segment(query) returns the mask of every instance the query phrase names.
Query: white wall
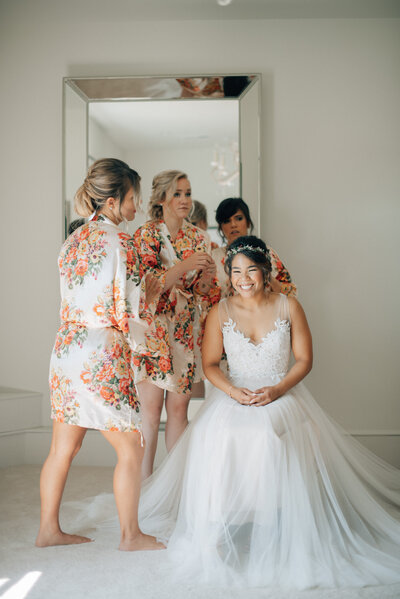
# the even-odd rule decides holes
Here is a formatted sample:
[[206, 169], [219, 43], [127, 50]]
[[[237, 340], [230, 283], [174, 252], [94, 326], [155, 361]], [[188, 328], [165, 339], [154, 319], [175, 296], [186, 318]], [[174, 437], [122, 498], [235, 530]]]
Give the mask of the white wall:
[[309, 317], [315, 341], [315, 367], [306, 384], [335, 418], [353, 430], [400, 430], [399, 397], [399, 257], [400, 187], [399, 173], [400, 153], [400, 29], [399, 20], [294, 20], [190, 22], [132, 22], [116, 10], [112, 20], [102, 20], [101, 13], [83, 23], [75, 13], [58, 20], [50, 11], [37, 14], [27, 9], [28, 3], [7, 0], [2, 2], [0, 45], [2, 93], [1, 144], [2, 343], [0, 364], [2, 385], [44, 391], [45, 423], [48, 412], [47, 378], [48, 362], [58, 322], [59, 298], [57, 256], [61, 242], [61, 218], [62, 76], [258, 72], [262, 73], [262, 234], [289, 266], [299, 287], [301, 299]]
[[122, 160], [128, 160], [124, 149], [114, 142], [101, 125], [95, 120], [90, 117], [90, 107], [89, 109], [88, 145], [88, 151], [89, 155], [93, 161], [102, 158], [110, 156], [116, 157]]

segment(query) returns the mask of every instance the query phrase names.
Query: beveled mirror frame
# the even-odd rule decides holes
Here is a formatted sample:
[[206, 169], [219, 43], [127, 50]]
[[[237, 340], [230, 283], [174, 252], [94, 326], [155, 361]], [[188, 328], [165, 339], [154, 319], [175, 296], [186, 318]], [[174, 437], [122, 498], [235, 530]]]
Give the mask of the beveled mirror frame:
[[[64, 240], [67, 234], [69, 208], [67, 204], [84, 179], [89, 165], [89, 105], [93, 102], [130, 102], [139, 101], [157, 102], [165, 100], [178, 99], [183, 102], [189, 102], [193, 99], [211, 102], [229, 98], [238, 102], [239, 125], [239, 159], [240, 163], [239, 178], [240, 194], [249, 206], [254, 226], [254, 233], [260, 235], [260, 114], [261, 74], [234, 74], [188, 75], [113, 77], [64, 77], [63, 82], [63, 187], [62, 234]], [[208, 83], [218, 79], [224, 95], [202, 94]], [[159, 86], [170, 89], [167, 96], [151, 95], [151, 89]], [[190, 90], [193, 81], [202, 82], [203, 86], [199, 92]], [[178, 95], [172, 90], [177, 89], [177, 81], [186, 95]], [[225, 95], [226, 81], [235, 88]], [[248, 82], [240, 89], [239, 81], [246, 78]]]

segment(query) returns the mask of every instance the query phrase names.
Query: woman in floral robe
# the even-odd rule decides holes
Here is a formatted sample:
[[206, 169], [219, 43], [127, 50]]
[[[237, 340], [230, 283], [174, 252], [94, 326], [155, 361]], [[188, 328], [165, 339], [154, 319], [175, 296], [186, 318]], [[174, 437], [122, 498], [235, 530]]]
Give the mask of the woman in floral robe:
[[89, 538], [64, 533], [59, 526], [59, 511], [62, 494], [71, 462], [78, 451], [88, 428], [98, 429], [116, 450], [118, 459], [114, 479], [114, 491], [121, 524], [121, 550], [157, 549], [161, 547], [154, 538], [140, 533], [137, 520], [137, 507], [140, 489], [140, 470], [143, 454], [140, 412], [133, 380], [132, 353], [143, 347], [144, 333], [153, 320], [147, 303], [159, 295], [160, 286], [154, 277], [145, 280], [139, 276], [138, 259], [131, 239], [116, 226], [123, 220], [133, 220], [136, 211], [135, 198], [140, 197], [140, 176], [121, 160], [103, 159], [94, 163], [75, 198], [76, 211], [83, 217], [96, 212], [94, 219], [73, 232], [64, 243], [59, 258], [62, 302], [61, 311], [61, 325], [57, 334], [50, 365], [51, 414], [53, 421], [53, 433], [51, 449], [41, 472], [41, 523], [36, 543], [38, 547], [89, 542]]
[[[247, 204], [240, 198], [227, 198], [220, 203], [216, 211], [216, 219], [221, 236], [226, 240], [226, 245], [212, 250], [212, 256], [216, 264], [217, 279], [220, 287], [222, 297], [227, 297], [233, 293], [230, 284], [228, 276], [225, 271], [225, 259], [227, 246], [240, 236], [248, 235], [250, 230], [254, 229]], [[292, 281], [290, 274], [280, 259], [276, 251], [268, 247], [272, 267], [270, 284], [272, 291], [284, 294], [290, 296], [297, 297], [297, 287]]]
[[212, 304], [218, 302], [220, 294], [215, 282], [215, 265], [210, 255], [209, 238], [187, 220], [192, 205], [190, 184], [185, 173], [178, 171], [165, 171], [154, 177], [150, 206], [151, 220], [139, 228], [134, 235], [135, 246], [140, 257], [140, 276], [149, 271], [159, 279], [163, 292], [155, 312], [155, 327], [146, 334], [147, 350], [134, 357], [135, 373], [143, 414], [143, 429], [146, 445], [142, 470], [143, 478], [147, 478], [152, 472], [165, 391], [167, 418], [165, 437], [167, 451], [171, 449], [187, 424], [187, 408], [193, 384], [203, 379], [201, 364], [201, 344], [203, 325], [208, 311]]

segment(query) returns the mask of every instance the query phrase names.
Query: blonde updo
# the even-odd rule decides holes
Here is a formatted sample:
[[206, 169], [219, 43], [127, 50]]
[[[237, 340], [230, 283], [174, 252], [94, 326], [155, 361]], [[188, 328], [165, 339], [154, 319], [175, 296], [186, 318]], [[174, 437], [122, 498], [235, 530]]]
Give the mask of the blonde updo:
[[163, 212], [162, 205], [165, 201], [168, 195], [172, 196], [176, 189], [178, 181], [183, 178], [188, 179], [187, 175], [184, 172], [176, 170], [165, 170], [156, 175], [153, 179], [151, 196], [150, 196], [148, 212], [151, 219], [154, 220], [160, 220], [163, 216]]
[[75, 194], [74, 203], [76, 213], [83, 217], [88, 217], [95, 211], [102, 209], [105, 205], [107, 199], [112, 197], [122, 202], [126, 194], [132, 186], [136, 198], [140, 199], [140, 177], [136, 171], [132, 169], [124, 162], [118, 159], [110, 158], [96, 160], [90, 167], [84, 182]]

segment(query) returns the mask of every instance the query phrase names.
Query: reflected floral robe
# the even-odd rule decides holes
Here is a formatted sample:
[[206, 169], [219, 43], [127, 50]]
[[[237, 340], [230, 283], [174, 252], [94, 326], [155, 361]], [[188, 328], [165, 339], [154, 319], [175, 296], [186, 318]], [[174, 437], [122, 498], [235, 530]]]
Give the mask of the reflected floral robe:
[[[201, 345], [204, 321], [211, 306], [220, 300], [220, 290], [214, 281], [209, 293], [203, 295], [199, 293], [198, 286], [199, 277], [195, 270], [185, 274], [178, 283], [162, 294], [155, 313], [155, 326], [146, 333], [147, 349], [141, 356], [135, 355], [134, 360], [135, 368], [135, 382], [146, 380], [162, 388], [182, 394], [188, 393], [195, 382], [202, 380], [203, 376], [201, 365]], [[211, 253], [209, 237], [191, 223], [184, 221], [182, 227], [178, 232], [175, 240], [172, 240], [166, 224], [161, 220], [147, 222], [137, 230], [134, 236], [135, 245], [140, 259], [140, 276], [150, 272], [161, 279], [164, 285], [165, 273], [178, 262], [187, 258], [195, 252], [204, 252]]]
[[144, 334], [152, 322], [152, 315], [144, 300], [144, 283], [139, 276], [139, 263], [132, 238], [103, 216], [99, 216], [76, 230], [64, 243], [59, 256], [60, 283], [62, 302], [60, 314], [61, 320], [51, 358], [50, 371], [51, 417], [57, 421], [93, 429], [123, 431], [141, 430], [140, 411], [134, 384], [132, 364], [132, 351], [137, 351], [144, 342]]
[[[297, 287], [292, 281], [291, 275], [283, 264], [278, 255], [272, 248], [268, 247], [272, 267], [271, 276], [276, 278], [281, 284], [281, 293], [290, 296], [297, 297]], [[221, 289], [221, 297], [224, 298], [228, 297], [233, 294], [228, 276], [224, 269], [227, 246], [219, 247], [212, 251], [212, 256], [216, 264], [217, 272], [216, 274], [218, 283]]]

